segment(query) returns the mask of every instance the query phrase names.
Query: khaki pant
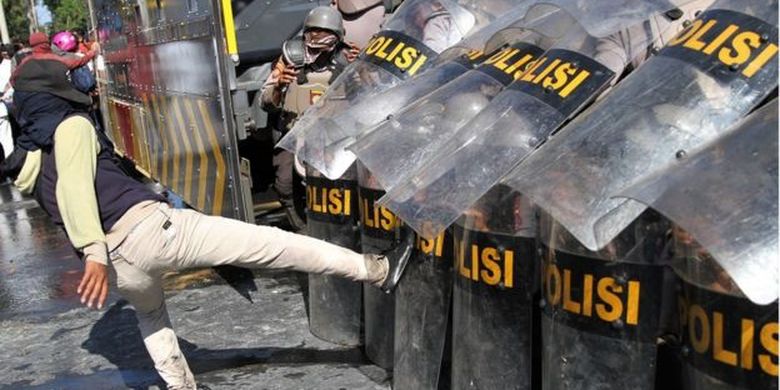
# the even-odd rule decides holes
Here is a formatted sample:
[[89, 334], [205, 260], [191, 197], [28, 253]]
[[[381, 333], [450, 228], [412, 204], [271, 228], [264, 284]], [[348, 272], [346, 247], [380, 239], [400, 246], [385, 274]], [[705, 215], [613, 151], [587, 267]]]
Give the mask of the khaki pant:
[[252, 268], [284, 269], [339, 276], [358, 281], [366, 281], [367, 271], [363, 256], [350, 250], [312, 238], [283, 231], [272, 227], [258, 226], [220, 217], [207, 216], [191, 210], [172, 209], [161, 202], [152, 214], [139, 223], [110, 255], [112, 264], [117, 274], [117, 286], [120, 293], [135, 307], [141, 333], [157, 370], [170, 389], [195, 389], [195, 381], [177, 342], [165, 305], [161, 277], [163, 271], [228, 264]]

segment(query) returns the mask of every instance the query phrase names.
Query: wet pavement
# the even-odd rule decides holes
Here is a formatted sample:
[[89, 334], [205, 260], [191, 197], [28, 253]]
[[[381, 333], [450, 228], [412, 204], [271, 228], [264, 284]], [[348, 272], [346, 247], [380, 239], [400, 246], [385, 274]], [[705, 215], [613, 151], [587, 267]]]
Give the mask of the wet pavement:
[[[0, 389], [164, 389], [144, 348], [132, 307], [112, 291], [105, 309], [91, 312], [80, 305], [75, 292], [83, 267], [61, 230], [53, 226], [35, 201], [23, 197], [8, 184], [0, 184], [0, 345]], [[368, 362], [360, 349], [340, 347], [317, 339], [308, 331], [305, 299], [301, 292], [306, 282], [305, 275], [287, 272], [255, 272], [238, 283], [240, 294], [212, 270], [200, 270], [181, 275], [169, 275], [166, 279], [167, 303], [180, 343], [199, 383], [213, 389], [389, 389], [388, 373]], [[220, 270], [219, 275], [228, 276], [236, 271]]]

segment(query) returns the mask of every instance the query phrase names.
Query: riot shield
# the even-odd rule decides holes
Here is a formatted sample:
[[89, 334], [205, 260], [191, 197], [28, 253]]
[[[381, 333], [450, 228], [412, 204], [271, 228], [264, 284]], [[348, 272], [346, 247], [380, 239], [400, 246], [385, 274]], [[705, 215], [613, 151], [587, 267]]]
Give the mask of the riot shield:
[[[354, 161], [354, 155], [343, 148], [352, 142], [354, 138], [375, 126], [404, 107], [469, 70], [473, 69], [500, 48], [499, 45], [491, 44], [490, 39], [499, 31], [512, 26], [519, 28], [528, 24], [526, 15], [527, 1], [521, 1], [512, 10], [489, 25], [471, 34], [462, 41], [445, 51], [436, 59], [432, 68], [413, 77], [401, 81], [396, 85], [367, 99], [363, 99], [330, 118], [322, 118], [319, 128], [321, 136], [317, 138], [323, 144], [311, 146], [314, 140], [308, 139], [310, 146], [323, 150], [323, 156], [328, 156], [327, 160], [316, 164], [329, 177], [337, 177], [344, 168]], [[540, 5], [536, 8], [552, 7]], [[533, 12], [531, 17], [540, 13]]]
[[747, 297], [759, 304], [766, 304], [777, 299], [778, 272], [777, 268], [778, 250], [778, 167], [777, 101], [773, 100], [727, 132], [724, 136], [695, 153], [684, 157], [635, 185], [621, 192], [621, 196], [636, 200], [660, 212], [694, 236], [737, 284]]
[[453, 277], [452, 270], [452, 232], [447, 231], [432, 239], [417, 236], [414, 250], [404, 273], [404, 277], [395, 291], [396, 300], [395, 337], [395, 350], [393, 388], [399, 390], [432, 389], [450, 389], [450, 377], [444, 368], [449, 366], [450, 356], [445, 355], [447, 343], [451, 342], [447, 330], [451, 323], [450, 314]]
[[594, 250], [609, 242], [644, 210], [645, 206], [631, 200], [610, 198], [637, 180], [645, 173], [659, 168], [689, 150], [713, 139], [746, 114], [777, 87], [777, 1], [754, 0], [750, 1], [721, 0], [702, 13], [661, 51], [619, 85], [602, 100], [576, 119], [534, 152], [508, 175], [505, 182], [527, 195], [549, 212], [589, 249]]
[[477, 68], [464, 74], [420, 99], [397, 113], [391, 118], [360, 137], [348, 147], [386, 189], [392, 189], [404, 174], [413, 170], [426, 160], [457, 130], [480, 112], [501, 90], [523, 74], [529, 64], [538, 59], [540, 55], [574, 24], [572, 17], [558, 8], [554, 9], [524, 30], [514, 30], [515, 34], [502, 34], [506, 47], [487, 59]]
[[663, 249], [668, 228], [662, 218], [648, 210], [602, 251], [590, 252], [559, 224], [543, 213], [540, 222], [542, 305], [542, 389], [654, 389], [657, 348], [656, 341], [667, 321], [660, 315], [671, 311], [663, 309], [662, 295], [665, 268], [655, 264], [657, 256]]
[[530, 389], [532, 382], [533, 311], [536, 305], [533, 296], [537, 288], [536, 250], [534, 237], [535, 225], [532, 210], [526, 199], [505, 186], [499, 186], [489, 192], [454, 225], [454, 259], [452, 366], [452, 389]]
[[[359, 234], [357, 229], [358, 215], [358, 191], [355, 171], [347, 172], [342, 179], [335, 181], [322, 177], [317, 171], [307, 166], [306, 188], [307, 210], [307, 229], [308, 235], [354, 250], [360, 250]], [[362, 303], [361, 284], [338, 277], [309, 274], [309, 312], [310, 332], [323, 340], [343, 345], [353, 346], [361, 344], [361, 311]]]
[[[626, 57], [624, 62], [612, 69], [602, 64], [602, 57], [614, 56], [615, 47], [604, 44], [614, 36], [600, 39], [590, 36], [584, 28], [571, 27], [569, 33], [544, 54], [530, 69], [496, 97], [485, 109], [465, 125], [415, 172], [408, 173], [398, 186], [390, 190], [380, 203], [395, 211], [405, 222], [425, 236], [434, 236], [449, 225], [555, 130], [603, 92], [633, 59]], [[624, 27], [613, 35], [635, 33], [638, 38], [632, 44], [645, 47], [654, 39], [641, 25]], [[425, 203], [416, 202], [423, 197]], [[421, 197], [422, 192], [431, 196]], [[627, 54], [633, 51], [623, 48]]]
[[[331, 118], [343, 109], [397, 84], [401, 80], [411, 77], [431, 67], [438, 54], [454, 44], [471, 31], [486, 26], [500, 14], [511, 8], [511, 1], [505, 0], [407, 0], [399, 7], [380, 32], [372, 38], [357, 60], [348, 67], [331, 85], [327, 93], [314, 105], [310, 107], [289, 133], [279, 142], [278, 146], [293, 152], [302, 160], [322, 171], [321, 163], [327, 159], [319, 145], [323, 145], [320, 118]], [[330, 175], [332, 179], [340, 175]]]
[[[396, 243], [396, 237], [400, 222], [388, 209], [378, 207], [374, 202], [384, 193], [364, 168], [357, 163], [359, 191], [361, 245], [363, 253], [381, 253], [393, 247]], [[364, 285], [365, 337], [365, 348], [367, 356], [376, 364], [386, 369], [393, 369], [394, 349], [395, 295], [385, 293], [375, 287], [368, 285]]]
[[[778, 306], [776, 301], [761, 305], [752, 302], [744, 296], [736, 284], [718, 264], [709, 252], [700, 245], [691, 234], [679, 227], [675, 227], [673, 237], [672, 261], [681, 281], [678, 302], [681, 343], [680, 354], [684, 390], [778, 389]], [[774, 284], [765, 288], [776, 290], [778, 285]]]

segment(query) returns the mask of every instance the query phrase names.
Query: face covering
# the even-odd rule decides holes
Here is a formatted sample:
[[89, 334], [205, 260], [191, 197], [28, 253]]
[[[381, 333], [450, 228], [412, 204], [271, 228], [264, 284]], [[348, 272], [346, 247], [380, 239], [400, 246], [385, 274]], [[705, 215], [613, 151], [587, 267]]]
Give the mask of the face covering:
[[306, 64], [314, 63], [322, 53], [331, 52], [335, 47], [338, 41], [338, 37], [334, 34], [330, 33], [324, 34], [312, 32], [304, 32], [304, 39], [306, 48], [304, 60]]

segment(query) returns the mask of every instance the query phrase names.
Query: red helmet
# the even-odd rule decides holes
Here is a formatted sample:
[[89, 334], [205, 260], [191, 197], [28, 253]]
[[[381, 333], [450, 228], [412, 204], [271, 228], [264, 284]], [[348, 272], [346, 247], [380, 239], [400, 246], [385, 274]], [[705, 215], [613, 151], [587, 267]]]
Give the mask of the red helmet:
[[59, 49], [63, 51], [70, 52], [75, 51], [77, 47], [77, 41], [75, 37], [71, 32], [67, 31], [62, 31], [55, 34], [52, 39], [52, 44], [59, 48]]

